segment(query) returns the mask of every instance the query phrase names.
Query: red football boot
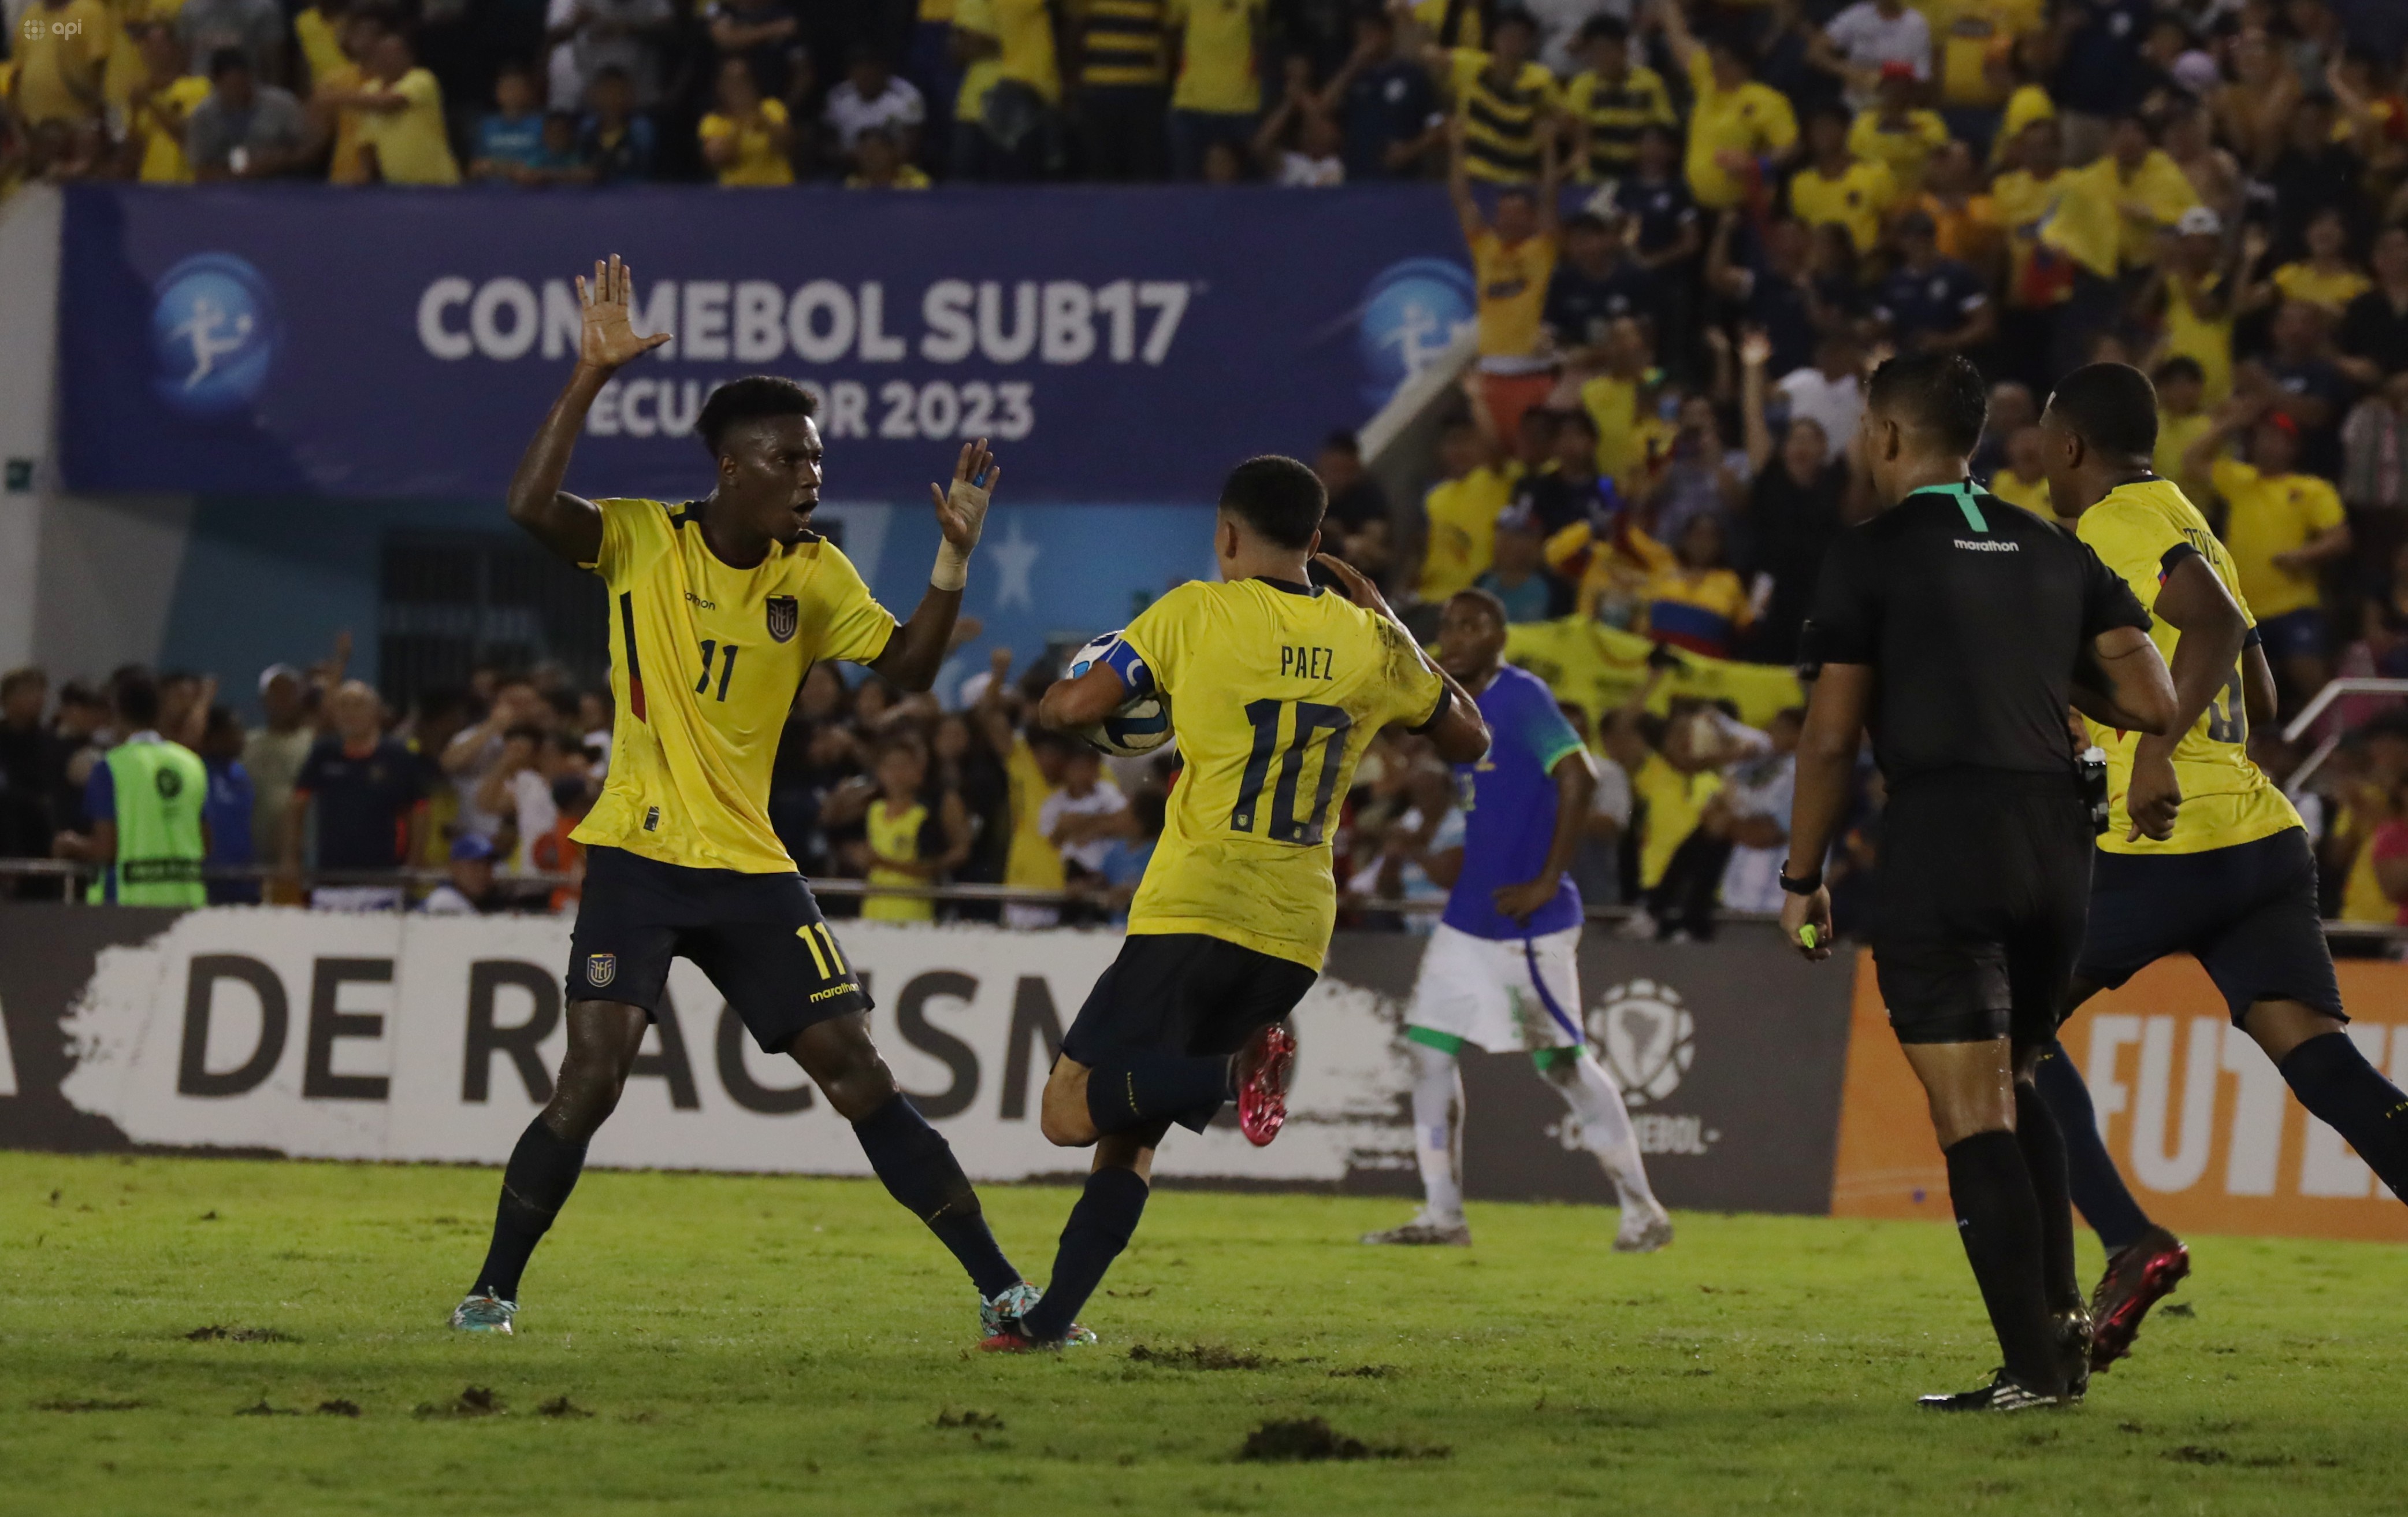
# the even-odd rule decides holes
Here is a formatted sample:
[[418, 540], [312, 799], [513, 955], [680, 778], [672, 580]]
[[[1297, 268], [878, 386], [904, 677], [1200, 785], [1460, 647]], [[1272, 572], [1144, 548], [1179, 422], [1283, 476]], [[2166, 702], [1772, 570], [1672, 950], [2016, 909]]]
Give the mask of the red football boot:
[[2093, 1297], [2094, 1337], [2091, 1351], [2092, 1371], [2104, 1372], [2114, 1362], [2128, 1353], [2146, 1312], [2188, 1276], [2190, 1265], [2186, 1247], [2173, 1234], [2154, 1225], [2134, 1242], [2113, 1255]]
[[1283, 1023], [1272, 1023], [1258, 1031], [1237, 1055], [1235, 1067], [1240, 1128], [1249, 1142], [1257, 1147], [1267, 1146], [1278, 1135], [1287, 1117], [1285, 1097], [1293, 1073], [1297, 1046], [1295, 1037]]

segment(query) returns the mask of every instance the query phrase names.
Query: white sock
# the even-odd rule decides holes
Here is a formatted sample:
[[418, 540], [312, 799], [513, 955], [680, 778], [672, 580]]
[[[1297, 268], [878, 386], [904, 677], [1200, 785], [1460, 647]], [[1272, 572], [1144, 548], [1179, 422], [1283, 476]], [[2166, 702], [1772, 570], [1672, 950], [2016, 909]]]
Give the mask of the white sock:
[[1460, 1155], [1462, 1089], [1456, 1056], [1417, 1042], [1409, 1044], [1415, 1062], [1411, 1099], [1417, 1161], [1426, 1193], [1425, 1216], [1433, 1222], [1451, 1225], [1463, 1222]]
[[1614, 1184], [1625, 1207], [1656, 1206], [1627, 1105], [1613, 1077], [1588, 1048], [1582, 1047], [1574, 1063], [1575, 1080], [1554, 1082], [1580, 1122], [1583, 1146], [1591, 1150]]

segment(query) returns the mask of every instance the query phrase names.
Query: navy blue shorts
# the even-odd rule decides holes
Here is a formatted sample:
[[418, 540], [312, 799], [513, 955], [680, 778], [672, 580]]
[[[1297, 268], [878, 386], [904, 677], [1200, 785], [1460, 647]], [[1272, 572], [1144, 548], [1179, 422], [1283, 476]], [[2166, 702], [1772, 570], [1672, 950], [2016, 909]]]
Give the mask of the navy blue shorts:
[[2272, 617], [2258, 623], [2255, 630], [2270, 659], [2277, 660], [2298, 657], [2323, 657], [2326, 651], [2327, 628], [2325, 614], [2320, 608], [2309, 607]]
[[2112, 990], [2157, 959], [2188, 952], [2198, 959], [2225, 997], [2236, 1026], [2257, 1001], [2287, 999], [2339, 1018], [2344, 1016], [2333, 963], [2319, 917], [2316, 862], [2305, 830], [2290, 828], [2251, 843], [2193, 854], [2135, 855], [2100, 852], [2095, 864], [2086, 941], [2075, 977]]
[[873, 1004], [835, 941], [799, 874], [758, 874], [670, 865], [613, 847], [594, 846], [586, 852], [586, 871], [566, 982], [566, 1002], [601, 1001], [636, 1005], [656, 1019], [672, 958], [683, 955], [703, 971], [765, 1051], [781, 1053], [807, 1027], [832, 1018], [870, 1009]]
[[[1319, 976], [1315, 969], [1204, 934], [1129, 934], [1117, 957], [1098, 979], [1062, 1041], [1061, 1055], [1091, 1068], [1108, 1055], [1145, 1051], [1203, 1056], [1235, 1054], [1258, 1029], [1287, 1018]], [[1177, 1119], [1200, 1134], [1220, 1108], [1218, 1103]]]

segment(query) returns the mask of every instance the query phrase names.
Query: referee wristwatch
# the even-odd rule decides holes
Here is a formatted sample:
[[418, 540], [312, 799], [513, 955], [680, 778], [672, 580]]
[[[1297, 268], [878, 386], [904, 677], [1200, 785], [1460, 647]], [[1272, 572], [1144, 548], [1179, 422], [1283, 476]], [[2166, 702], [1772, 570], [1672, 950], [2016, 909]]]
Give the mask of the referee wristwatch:
[[1821, 889], [1824, 883], [1823, 872], [1818, 869], [1803, 879], [1794, 878], [1788, 875], [1784, 863], [1778, 873], [1778, 883], [1784, 891], [1793, 895], [1805, 896], [1812, 895]]

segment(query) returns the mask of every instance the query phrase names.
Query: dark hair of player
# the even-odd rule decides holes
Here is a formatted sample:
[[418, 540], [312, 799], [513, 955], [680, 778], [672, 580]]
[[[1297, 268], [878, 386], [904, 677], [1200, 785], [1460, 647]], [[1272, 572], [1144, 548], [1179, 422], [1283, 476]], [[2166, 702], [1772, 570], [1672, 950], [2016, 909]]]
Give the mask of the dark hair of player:
[[2089, 446], [2106, 455], [2135, 460], [2147, 460], [2154, 452], [2158, 428], [2157, 394], [2146, 375], [2126, 364], [2100, 361], [2080, 368], [2061, 380], [2048, 401], [2048, 411]]
[[159, 717], [160, 702], [157, 685], [148, 673], [137, 672], [121, 673], [115, 683], [114, 700], [116, 713], [137, 730], [154, 727]]
[[1947, 453], [1959, 456], [1970, 455], [1978, 444], [1987, 418], [1987, 388], [1980, 371], [1961, 354], [1952, 352], [1917, 354], [1891, 358], [1875, 370], [1867, 397], [1868, 408], [1886, 412], [1926, 433]]
[[1255, 533], [1280, 546], [1300, 551], [1311, 547], [1326, 509], [1326, 491], [1318, 477], [1303, 463], [1286, 456], [1272, 455], [1249, 458], [1229, 473], [1220, 494], [1219, 508], [1235, 515]]
[[704, 404], [695, 425], [696, 433], [715, 458], [723, 455], [722, 441], [730, 428], [751, 421], [789, 416], [811, 417], [816, 413], [817, 402], [812, 394], [792, 380], [755, 374], [731, 381], [715, 389]]
[[1501, 599], [1487, 590], [1476, 587], [1469, 587], [1457, 592], [1453, 599], [1475, 603], [1500, 629], [1510, 626], [1510, 618]]

